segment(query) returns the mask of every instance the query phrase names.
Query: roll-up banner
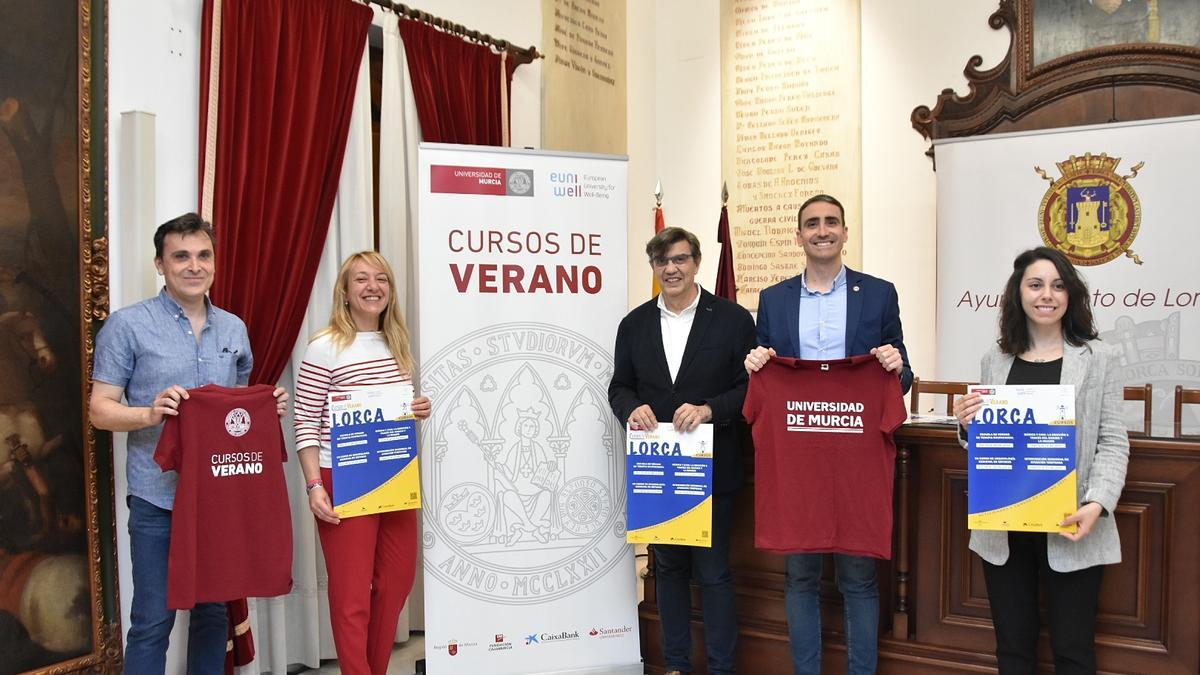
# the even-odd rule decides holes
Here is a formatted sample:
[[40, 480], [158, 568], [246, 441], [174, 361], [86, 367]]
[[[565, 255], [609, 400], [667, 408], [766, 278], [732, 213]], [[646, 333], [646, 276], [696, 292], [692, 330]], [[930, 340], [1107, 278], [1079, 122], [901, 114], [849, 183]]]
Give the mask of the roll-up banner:
[[[936, 145], [938, 211], [937, 378], [977, 382], [980, 356], [996, 338], [999, 301], [1017, 253], [1044, 244], [1066, 253], [1089, 284], [1089, 299], [1102, 341], [1120, 347], [1123, 384], [1154, 386], [1154, 433], [1171, 434], [1173, 387], [1200, 387], [1200, 287], [1196, 258], [1200, 211], [1191, 199], [1196, 193], [1196, 158], [1200, 153], [1200, 117], [1187, 117], [938, 141]], [[1128, 403], [1124, 409], [1129, 428], [1142, 428], [1141, 404]], [[1194, 412], [1186, 411], [1185, 423], [1195, 424]]]
[[641, 672], [633, 552], [625, 540], [626, 509], [623, 432], [606, 402], [616, 327], [627, 310], [626, 219], [627, 161], [623, 158], [423, 143], [419, 150], [418, 305], [419, 392], [433, 399], [433, 413], [420, 429], [427, 664], [431, 674], [486, 673]]

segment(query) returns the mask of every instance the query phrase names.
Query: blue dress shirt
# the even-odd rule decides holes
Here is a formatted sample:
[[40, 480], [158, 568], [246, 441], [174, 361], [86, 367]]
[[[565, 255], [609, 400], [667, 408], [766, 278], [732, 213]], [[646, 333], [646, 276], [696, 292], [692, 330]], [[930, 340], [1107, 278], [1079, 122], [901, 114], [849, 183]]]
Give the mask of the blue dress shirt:
[[799, 358], [813, 360], [832, 360], [846, 357], [847, 286], [846, 268], [843, 264], [834, 280], [831, 289], [826, 292], [812, 291], [807, 285], [807, 271], [800, 276], [801, 290], [799, 304], [799, 327], [800, 349]]
[[[210, 383], [228, 387], [247, 384], [253, 363], [249, 340], [244, 323], [237, 316], [216, 307], [206, 298], [207, 318], [198, 341], [193, 334], [191, 323], [181, 306], [163, 289], [158, 295], [113, 313], [97, 335], [92, 380], [122, 387], [129, 406], [150, 407], [158, 393], [174, 383], [190, 390]], [[153, 458], [162, 429], [160, 424], [127, 433], [127, 476], [129, 493], [164, 509], [172, 510], [177, 478], [177, 472], [163, 472]]]

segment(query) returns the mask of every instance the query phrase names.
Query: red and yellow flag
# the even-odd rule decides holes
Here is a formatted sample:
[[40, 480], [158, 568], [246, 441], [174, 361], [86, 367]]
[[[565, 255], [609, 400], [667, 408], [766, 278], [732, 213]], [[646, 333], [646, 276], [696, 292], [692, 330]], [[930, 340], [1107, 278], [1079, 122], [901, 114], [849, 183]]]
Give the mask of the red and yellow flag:
[[[656, 206], [654, 210], [654, 228], [655, 234], [660, 233], [665, 227], [665, 220], [661, 206]], [[652, 276], [652, 297], [658, 295], [661, 291], [657, 276]]]

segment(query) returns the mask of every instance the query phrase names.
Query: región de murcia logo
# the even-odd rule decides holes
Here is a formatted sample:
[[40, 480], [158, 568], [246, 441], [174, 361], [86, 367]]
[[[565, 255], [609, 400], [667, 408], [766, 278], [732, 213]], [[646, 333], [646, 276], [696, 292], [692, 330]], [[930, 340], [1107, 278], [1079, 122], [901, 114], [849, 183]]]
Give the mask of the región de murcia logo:
[[439, 402], [421, 437], [426, 505], [426, 569], [448, 585], [465, 594], [497, 604], [528, 604], [568, 596], [595, 581], [625, 556], [624, 462], [620, 460], [621, 432], [606, 400], [613, 364], [607, 351], [584, 335], [545, 323], [511, 323], [486, 327], [449, 342], [450, 346], [422, 364], [423, 391]]
[[1062, 252], [1076, 265], [1100, 265], [1123, 255], [1139, 266], [1143, 262], [1130, 248], [1138, 232], [1141, 222], [1141, 207], [1139, 199], [1130, 182], [1146, 164], [1142, 161], [1133, 166], [1130, 174], [1122, 176], [1115, 172], [1121, 158], [1086, 153], [1083, 157], [1071, 156], [1065, 161], [1056, 163], [1061, 173], [1061, 178], [1053, 179], [1040, 166], [1033, 169], [1051, 184], [1041, 201], [1038, 212], [1039, 231], [1045, 244]]

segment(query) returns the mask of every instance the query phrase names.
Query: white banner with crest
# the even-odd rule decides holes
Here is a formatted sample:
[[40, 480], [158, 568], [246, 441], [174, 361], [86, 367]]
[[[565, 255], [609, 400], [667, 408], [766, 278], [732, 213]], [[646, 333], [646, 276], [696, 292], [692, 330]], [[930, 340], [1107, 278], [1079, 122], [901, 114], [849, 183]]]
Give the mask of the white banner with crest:
[[[938, 211], [938, 288], [937, 299], [938, 379], [977, 381], [980, 355], [996, 339], [999, 299], [1017, 253], [1044, 244], [1066, 252], [1086, 280], [1101, 340], [1122, 348], [1125, 385], [1154, 385], [1154, 434], [1167, 435], [1171, 431], [1174, 386], [1200, 387], [1200, 276], [1197, 265], [1199, 210], [1191, 198], [1197, 196], [1196, 158], [1200, 152], [1200, 118], [1190, 117], [946, 140], [936, 143]], [[1141, 404], [1128, 403], [1126, 413], [1130, 429], [1142, 428]], [[1195, 430], [1195, 413], [1187, 413], [1184, 420]]]
[[433, 400], [433, 414], [420, 428], [427, 661], [429, 673], [484, 673], [641, 672], [633, 553], [625, 538], [626, 511], [622, 430], [606, 401], [616, 327], [626, 311], [626, 221], [627, 161], [616, 157], [425, 144], [419, 150], [418, 284], [419, 389]]

